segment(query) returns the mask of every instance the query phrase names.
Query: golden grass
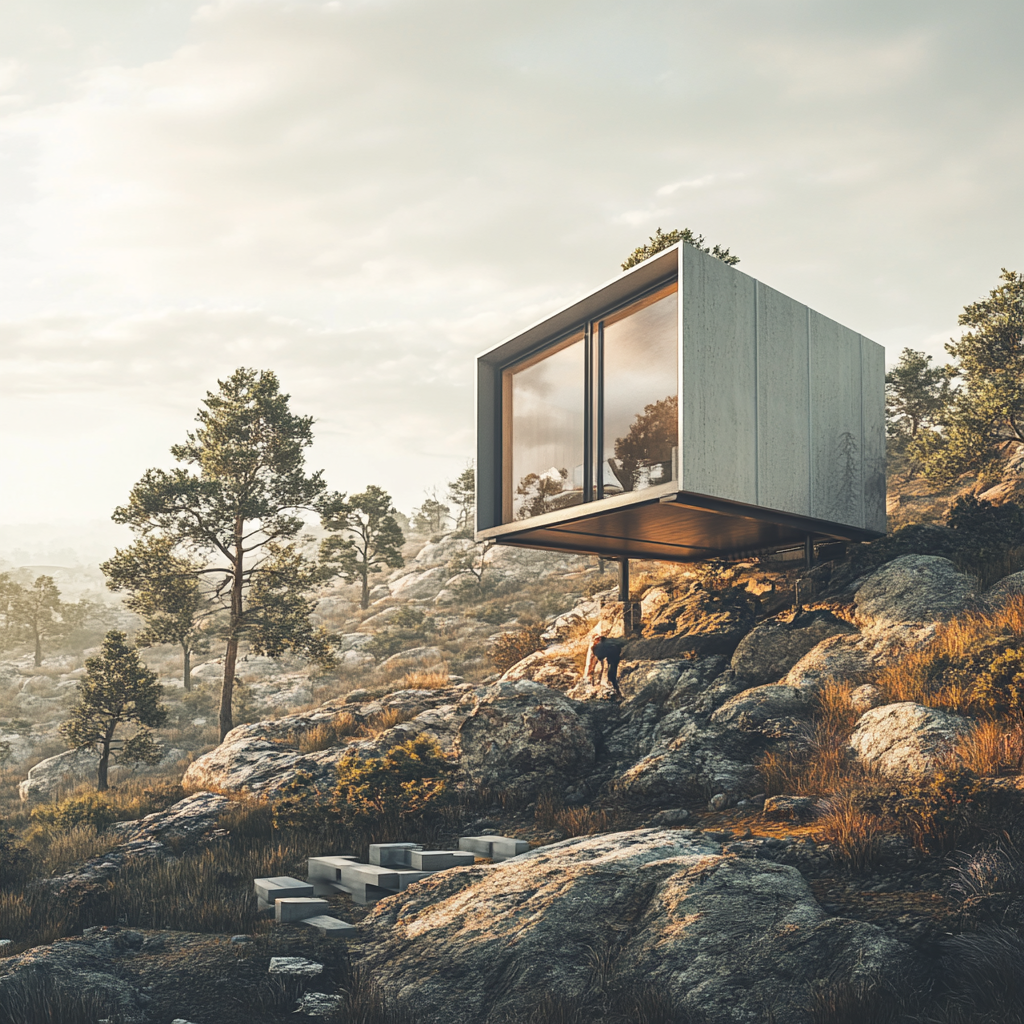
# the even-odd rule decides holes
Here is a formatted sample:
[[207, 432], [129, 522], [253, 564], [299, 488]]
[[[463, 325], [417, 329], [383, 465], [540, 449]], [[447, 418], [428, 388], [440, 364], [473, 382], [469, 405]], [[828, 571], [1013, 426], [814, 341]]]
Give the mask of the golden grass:
[[399, 680], [397, 689], [438, 689], [447, 687], [450, 683], [447, 665], [444, 669], [431, 671], [413, 671], [408, 673]]
[[365, 719], [364, 726], [368, 735], [373, 736], [384, 732], [404, 722], [409, 721], [415, 717], [418, 712], [412, 709], [387, 708], [378, 714]]
[[847, 797], [838, 797], [832, 801], [830, 810], [818, 820], [817, 825], [821, 836], [832, 845], [836, 858], [855, 871], [869, 870], [877, 864], [881, 853], [880, 840], [884, 830], [884, 823], [879, 817], [860, 807]]
[[960, 763], [978, 776], [987, 777], [1005, 774], [1020, 774], [1024, 769], [1024, 727], [1018, 723], [1007, 723], [988, 719], [977, 724], [974, 729], [955, 744], [952, 753]]
[[810, 733], [804, 741], [766, 752], [757, 764], [767, 795], [800, 795], [817, 796], [833, 794], [850, 783], [854, 770], [849, 762], [847, 752], [849, 738], [858, 716], [850, 704], [851, 683], [826, 680], [815, 697], [815, 714]]
[[298, 737], [297, 741], [300, 752], [311, 753], [328, 749], [341, 745], [345, 738], [360, 735], [363, 729], [354, 716], [346, 712], [341, 712], [329, 721], [322, 722]]
[[73, 866], [93, 857], [109, 852], [122, 841], [121, 837], [114, 834], [97, 831], [92, 825], [82, 824], [65, 831], [58, 831], [47, 834], [44, 841], [40, 842], [41, 863], [37, 866], [42, 869], [40, 873], [50, 876], [62, 874]]
[[948, 661], [962, 659], [983, 640], [1001, 636], [1011, 639], [1024, 640], [1024, 595], [1012, 595], [996, 610], [966, 614], [940, 625], [932, 642], [924, 649], [907, 653], [880, 671], [874, 681], [885, 693], [890, 702], [910, 701], [928, 706], [963, 712], [967, 707], [968, 699], [967, 686], [960, 682], [942, 685], [935, 680], [937, 668]]
[[555, 824], [564, 829], [568, 837], [584, 836], [609, 831], [610, 825], [607, 813], [602, 810], [597, 810], [587, 807], [576, 807], [557, 810], [553, 815]]

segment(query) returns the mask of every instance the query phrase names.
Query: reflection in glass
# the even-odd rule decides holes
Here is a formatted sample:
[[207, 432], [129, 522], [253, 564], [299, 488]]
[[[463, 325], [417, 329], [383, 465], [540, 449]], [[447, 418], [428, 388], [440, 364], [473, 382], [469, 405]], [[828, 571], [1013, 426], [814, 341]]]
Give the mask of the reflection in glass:
[[677, 356], [677, 286], [671, 285], [603, 320], [603, 448], [599, 476], [605, 496], [642, 489], [671, 481], [674, 476], [673, 466], [678, 442]]
[[504, 372], [503, 401], [506, 437], [504, 448], [507, 455], [511, 447], [511, 458], [506, 465], [504, 521], [527, 518], [583, 502], [585, 346], [582, 334], [578, 334], [553, 351]]

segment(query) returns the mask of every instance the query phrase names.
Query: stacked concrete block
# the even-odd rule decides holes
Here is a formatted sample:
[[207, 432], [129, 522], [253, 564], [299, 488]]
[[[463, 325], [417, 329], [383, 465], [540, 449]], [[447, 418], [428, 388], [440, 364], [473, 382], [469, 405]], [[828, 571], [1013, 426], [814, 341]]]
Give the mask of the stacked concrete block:
[[411, 884], [441, 870], [473, 864], [474, 854], [464, 851], [424, 851], [421, 845], [413, 843], [371, 844], [368, 864], [359, 863], [356, 858], [334, 856], [309, 858], [308, 863], [308, 878], [318, 897], [341, 892], [349, 894], [355, 902], [364, 905], [405, 890]]
[[338, 891], [341, 884], [341, 867], [360, 862], [357, 857], [346, 856], [309, 857], [307, 864], [307, 871], [308, 881], [313, 887], [315, 896], [335, 895]]
[[351, 924], [329, 915], [316, 915], [300, 921], [303, 925], [314, 928], [324, 937], [331, 938], [354, 938], [358, 933], [357, 928]]
[[[356, 934], [356, 929], [351, 925], [325, 913], [329, 908], [327, 901], [316, 897], [314, 893], [314, 885], [286, 876], [254, 879], [254, 886], [258, 899], [260, 910], [273, 912], [277, 923], [291, 923], [307, 925], [316, 929], [325, 937], [349, 937]], [[336, 858], [350, 864], [350, 858]]]
[[276, 876], [265, 878], [256, 878], [254, 882], [255, 892], [259, 898], [272, 905], [279, 899], [287, 897], [312, 897], [314, 893], [310, 884], [288, 876]]
[[254, 880], [254, 886], [258, 901], [259, 909], [264, 912], [273, 912], [276, 900], [287, 897], [311, 897], [315, 895], [313, 885], [288, 876], [275, 876], [267, 878], [258, 878]]
[[410, 866], [409, 858], [412, 851], [422, 851], [422, 845], [413, 843], [392, 843], [388, 844], [372, 844], [369, 848], [369, 864], [374, 865], [401, 868]]
[[277, 923], [295, 923], [325, 912], [330, 908], [327, 900], [310, 897], [286, 897], [277, 900], [275, 904], [275, 919]]
[[433, 851], [415, 850], [410, 852], [410, 867], [415, 870], [434, 872], [460, 866], [467, 866], [474, 864], [475, 856], [472, 852], [450, 851]]
[[471, 865], [474, 859], [472, 855], [458, 851], [425, 851], [420, 845], [408, 843], [397, 844], [375, 844], [370, 846], [369, 856], [371, 865], [387, 866], [399, 869], [406, 868], [418, 871], [430, 872], [449, 869], [453, 867]]
[[496, 835], [485, 835], [476, 837], [464, 837], [459, 839], [459, 850], [472, 853], [476, 856], [487, 858], [497, 861], [503, 861], [530, 851], [531, 846], [527, 841]]

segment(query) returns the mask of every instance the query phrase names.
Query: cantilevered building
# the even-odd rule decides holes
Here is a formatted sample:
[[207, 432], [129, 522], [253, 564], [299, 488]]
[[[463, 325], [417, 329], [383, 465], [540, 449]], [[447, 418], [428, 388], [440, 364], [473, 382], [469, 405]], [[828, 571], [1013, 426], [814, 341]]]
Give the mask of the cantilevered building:
[[608, 557], [685, 561], [739, 556], [828, 540], [866, 540], [885, 532], [884, 352], [878, 344], [689, 245], [679, 243], [478, 357], [477, 536], [508, 544], [593, 553]]

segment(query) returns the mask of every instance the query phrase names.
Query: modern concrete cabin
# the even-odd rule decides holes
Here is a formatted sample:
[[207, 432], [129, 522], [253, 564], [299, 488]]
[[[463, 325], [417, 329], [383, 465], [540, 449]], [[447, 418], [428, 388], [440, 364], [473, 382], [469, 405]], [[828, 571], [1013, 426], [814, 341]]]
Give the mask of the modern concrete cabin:
[[734, 557], [831, 539], [863, 541], [885, 532], [884, 350], [879, 345], [693, 247], [679, 243], [478, 357], [477, 538], [524, 546], [592, 553], [607, 557], [684, 561]]

